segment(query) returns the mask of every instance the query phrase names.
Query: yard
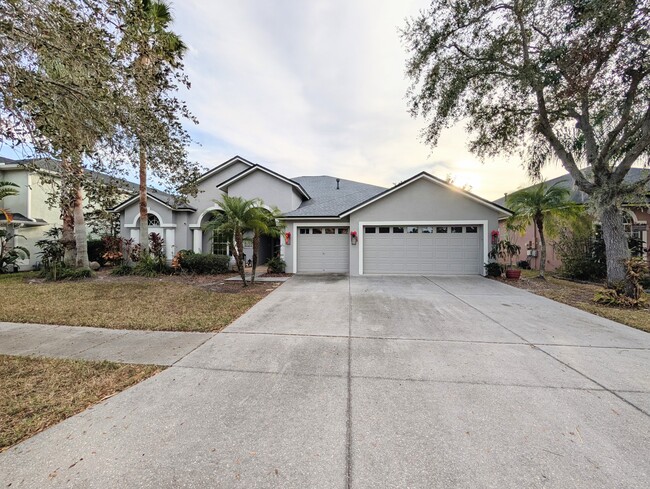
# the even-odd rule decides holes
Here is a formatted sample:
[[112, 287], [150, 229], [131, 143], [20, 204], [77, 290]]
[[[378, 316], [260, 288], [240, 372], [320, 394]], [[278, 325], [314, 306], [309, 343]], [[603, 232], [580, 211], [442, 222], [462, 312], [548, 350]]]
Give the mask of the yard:
[[243, 288], [240, 283], [223, 282], [231, 275], [195, 276], [169, 276], [153, 278], [131, 277], [115, 277], [103, 272], [92, 278], [78, 281], [44, 282], [32, 273], [0, 275], [0, 295], [2, 302], [0, 321], [19, 322], [125, 329], [213, 332], [220, 331], [278, 286], [278, 283], [262, 283]]
[[595, 293], [602, 289], [602, 285], [587, 283], [579, 283], [561, 279], [547, 273], [545, 281], [537, 278], [538, 272], [534, 270], [528, 271], [524, 270], [520, 280], [510, 280], [500, 279], [513, 286], [525, 289], [531, 292], [559, 302], [567, 304], [593, 314], [613, 320], [650, 333], [650, 309], [630, 309], [597, 304], [593, 300]]
[[71, 360], [15, 357], [0, 355], [0, 404], [0, 452], [17, 443], [91, 406], [160, 371], [161, 367]]

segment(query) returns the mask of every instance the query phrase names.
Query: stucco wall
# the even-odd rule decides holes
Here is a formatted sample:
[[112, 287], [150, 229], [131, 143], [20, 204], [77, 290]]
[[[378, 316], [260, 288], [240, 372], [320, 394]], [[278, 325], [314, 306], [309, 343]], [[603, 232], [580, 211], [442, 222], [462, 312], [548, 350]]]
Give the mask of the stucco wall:
[[[361, 233], [360, 223], [386, 221], [401, 222], [405, 224], [416, 222], [424, 223], [449, 222], [457, 221], [465, 223], [472, 222], [480, 225], [482, 221], [487, 221], [487, 233], [498, 227], [498, 212], [457, 192], [427, 180], [420, 179], [350, 215], [350, 230]], [[361, 240], [358, 245], [352, 247], [350, 255], [350, 275], [358, 275], [361, 244]]]
[[262, 199], [265, 205], [271, 207], [277, 207], [283, 212], [288, 212], [295, 209], [301, 202], [296, 202], [293, 191], [293, 186], [260, 170], [258, 170], [235, 182], [228, 187], [227, 191], [229, 196], [239, 196], [246, 199]]

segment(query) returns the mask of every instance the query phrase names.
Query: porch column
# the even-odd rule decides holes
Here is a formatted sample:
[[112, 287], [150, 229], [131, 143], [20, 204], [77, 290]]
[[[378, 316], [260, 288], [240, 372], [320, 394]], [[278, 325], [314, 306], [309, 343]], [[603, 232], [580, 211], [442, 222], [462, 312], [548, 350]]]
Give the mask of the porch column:
[[175, 252], [175, 229], [171, 228], [167, 228], [169, 229], [165, 229], [165, 237], [166, 258], [169, 262], [172, 260]]
[[202, 229], [194, 229], [193, 232], [193, 251], [196, 253], [201, 253], [202, 251]]

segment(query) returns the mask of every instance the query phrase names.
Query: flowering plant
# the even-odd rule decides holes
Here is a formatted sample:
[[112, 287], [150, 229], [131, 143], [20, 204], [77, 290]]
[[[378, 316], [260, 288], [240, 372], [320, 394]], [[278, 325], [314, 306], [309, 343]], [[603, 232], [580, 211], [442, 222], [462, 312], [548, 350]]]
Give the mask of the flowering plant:
[[291, 238], [291, 234], [290, 232], [286, 232], [284, 236], [285, 240], [285, 244], [289, 245], [290, 243]]
[[357, 233], [356, 231], [352, 231], [350, 234], [352, 238], [357, 238]]
[[499, 235], [499, 231], [497, 230], [493, 230], [491, 233], [492, 237], [498, 236]]

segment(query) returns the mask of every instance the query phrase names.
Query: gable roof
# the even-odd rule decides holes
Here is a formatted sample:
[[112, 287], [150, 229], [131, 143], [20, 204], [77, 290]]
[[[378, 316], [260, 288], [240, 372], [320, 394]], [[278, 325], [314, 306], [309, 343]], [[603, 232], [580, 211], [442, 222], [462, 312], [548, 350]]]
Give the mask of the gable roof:
[[305, 190], [299, 183], [291, 179], [285, 177], [267, 168], [257, 164], [254, 165], [224, 181], [217, 185], [218, 189], [222, 190], [239, 180], [257, 171], [261, 171], [292, 186], [296, 190], [306, 199], [310, 199], [310, 195]]
[[344, 179], [339, 179], [338, 186], [336, 177], [328, 176], [301, 176], [292, 179], [297, 182], [309, 193], [311, 199], [303, 202], [300, 207], [283, 215], [286, 219], [301, 218], [336, 217], [349, 208], [358, 204], [379, 193], [383, 192], [386, 188]]
[[[152, 199], [171, 210], [178, 211], [188, 211], [193, 212], [197, 210], [197, 209], [189, 205], [184, 204], [178, 205], [175, 202], [175, 197], [172, 195], [165, 192], [158, 191], [152, 192], [148, 191], [147, 196]], [[138, 193], [108, 210], [111, 212], [118, 212], [139, 200], [139, 193]]]
[[512, 211], [500, 205], [491, 202], [470, 192], [457, 187], [426, 172], [422, 172], [406, 180], [355, 206], [348, 209], [339, 215], [339, 217], [345, 217], [356, 211], [361, 209], [419, 180], [424, 179], [448, 189], [456, 192], [480, 204], [506, 215], [512, 215]]
[[[513, 194], [521, 190], [527, 190], [537, 186], [541, 183], [544, 183], [550, 186], [558, 184], [560, 186], [565, 186], [571, 190], [570, 198], [573, 202], [581, 204], [587, 203], [590, 197], [575, 186], [575, 181], [569, 173], [566, 174], [516, 190], [510, 193]], [[631, 168], [624, 178], [625, 183], [634, 183], [648, 176], [648, 170], [640, 168]], [[505, 205], [506, 196], [504, 196], [492, 202], [498, 205]], [[588, 178], [592, 172], [587, 168], [583, 170]], [[650, 192], [650, 184], [648, 190]]]
[[255, 164], [237, 155], [232, 158], [199, 176], [195, 183], [198, 183], [223, 170], [236, 163], [242, 163], [250, 167], [255, 166]]

